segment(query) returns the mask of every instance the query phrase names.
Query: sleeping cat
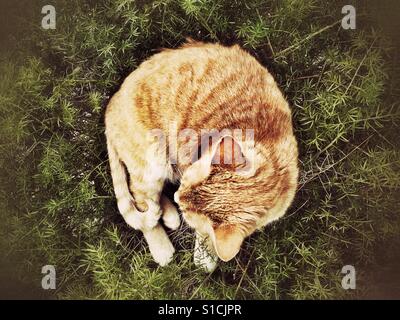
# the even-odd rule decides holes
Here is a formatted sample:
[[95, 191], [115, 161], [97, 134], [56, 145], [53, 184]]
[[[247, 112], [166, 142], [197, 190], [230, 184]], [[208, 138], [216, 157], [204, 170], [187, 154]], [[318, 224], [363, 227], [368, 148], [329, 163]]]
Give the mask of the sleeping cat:
[[126, 78], [120, 89], [110, 100], [105, 117], [107, 143], [112, 177], [119, 210], [127, 224], [142, 231], [154, 260], [162, 266], [171, 261], [175, 249], [159, 220], [161, 216], [166, 227], [173, 229], [179, 228], [180, 220], [176, 206], [161, 192], [167, 180], [180, 183], [175, 199], [187, 224], [196, 231], [194, 262], [209, 271], [214, 270], [218, 257], [225, 262], [231, 260], [238, 252], [244, 239], [255, 231], [283, 215], [293, 200], [297, 186], [298, 172], [298, 156], [297, 143], [293, 133], [290, 109], [270, 73], [252, 57], [238, 46], [226, 47], [221, 45], [190, 41], [179, 48], [164, 50], [144, 62]]

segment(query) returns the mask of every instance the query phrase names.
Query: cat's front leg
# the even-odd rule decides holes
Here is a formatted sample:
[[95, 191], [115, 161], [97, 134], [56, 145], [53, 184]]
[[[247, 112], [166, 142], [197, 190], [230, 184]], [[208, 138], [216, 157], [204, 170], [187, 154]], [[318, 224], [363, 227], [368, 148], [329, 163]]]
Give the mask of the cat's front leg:
[[[155, 261], [162, 266], [168, 264], [172, 259], [175, 250], [163, 227], [159, 223], [154, 227], [143, 231], [144, 236], [149, 246], [150, 251]], [[161, 195], [160, 199], [160, 203], [162, 214], [162, 218], [166, 226], [171, 229], [175, 230], [179, 227], [180, 223], [180, 219], [178, 211], [174, 204], [169, 200], [167, 196]]]
[[160, 202], [160, 196], [163, 185], [163, 181], [160, 179], [149, 180], [149, 175], [145, 178], [137, 172], [136, 168], [132, 169], [132, 166], [128, 166], [128, 170], [131, 178], [130, 183], [130, 189], [134, 199], [135, 199], [135, 206], [142, 212], [137, 212], [133, 218], [138, 222], [136, 227], [133, 227], [142, 231], [147, 243], [148, 243], [150, 252], [155, 261], [161, 266], [165, 266], [172, 260], [175, 250], [165, 230], [159, 222], [164, 210], [163, 209]]
[[179, 227], [180, 223], [180, 219], [178, 211], [174, 204], [170, 201], [168, 197], [164, 195], [162, 195], [160, 200], [160, 204], [162, 209], [162, 218], [164, 222], [165, 225], [169, 228], [173, 230], [175, 230]]
[[[150, 252], [154, 260], [161, 266], [167, 265], [172, 259], [175, 250], [165, 230], [159, 222], [159, 219], [161, 215], [161, 209], [158, 203], [157, 203], [148, 199], [146, 207], [146, 211], [132, 210], [123, 215], [126, 223], [135, 229], [142, 231], [143, 234], [149, 247]], [[132, 207], [136, 207], [133, 204]], [[141, 209], [143, 209], [143, 205]]]
[[206, 271], [210, 273], [214, 271], [217, 266], [218, 258], [215, 253], [210, 250], [210, 242], [208, 238], [203, 236], [196, 232], [195, 244], [194, 253], [194, 261], [195, 265], [202, 268]]
[[[129, 185], [130, 193], [134, 202], [134, 207], [138, 209], [132, 214], [131, 221], [125, 217], [125, 220], [136, 229], [141, 230], [149, 246], [150, 251], [155, 261], [162, 266], [168, 264], [172, 259], [175, 250], [165, 230], [159, 222], [159, 220], [165, 211], [160, 199], [165, 180], [168, 176], [169, 168], [163, 155], [163, 149], [157, 141], [149, 140], [142, 140], [142, 144], [133, 143], [127, 147], [120, 148], [124, 154], [123, 160], [129, 173]], [[168, 205], [168, 213], [171, 213], [171, 209]], [[175, 226], [173, 222], [168, 226]]]
[[142, 231], [147, 243], [148, 243], [150, 252], [155, 261], [161, 266], [165, 266], [172, 260], [175, 249], [166, 232], [163, 226], [158, 222], [163, 212], [163, 209], [160, 202], [148, 199], [142, 202], [147, 202], [146, 211], [138, 213], [141, 219], [142, 219], [140, 229]]
[[150, 252], [153, 258], [160, 266], [164, 266], [168, 264], [172, 260], [175, 250], [166, 232], [159, 222], [154, 228], [142, 230], [144, 236], [149, 246]]

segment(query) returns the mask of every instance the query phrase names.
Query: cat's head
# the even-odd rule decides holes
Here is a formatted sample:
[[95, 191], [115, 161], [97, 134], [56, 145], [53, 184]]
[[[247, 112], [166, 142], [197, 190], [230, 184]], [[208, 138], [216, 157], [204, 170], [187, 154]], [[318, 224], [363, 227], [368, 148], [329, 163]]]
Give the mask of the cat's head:
[[257, 150], [257, 147], [244, 144], [231, 137], [224, 137], [184, 171], [181, 181], [181, 185], [175, 195], [175, 200], [179, 205], [185, 221], [201, 235], [210, 239], [210, 250], [218, 255], [221, 260], [230, 261], [239, 251], [243, 240], [258, 228], [283, 215], [293, 199], [297, 183], [297, 148], [294, 155], [296, 159], [288, 164], [280, 164], [274, 154], [266, 156]]

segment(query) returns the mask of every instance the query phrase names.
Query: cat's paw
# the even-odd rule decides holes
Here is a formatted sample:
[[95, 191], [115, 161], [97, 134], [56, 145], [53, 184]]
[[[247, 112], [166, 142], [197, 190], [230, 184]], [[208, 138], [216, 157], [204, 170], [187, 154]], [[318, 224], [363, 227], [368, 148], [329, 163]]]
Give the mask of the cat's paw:
[[218, 263], [218, 257], [209, 253], [206, 249], [201, 246], [195, 248], [194, 255], [194, 264], [198, 267], [199, 267], [203, 269], [207, 272], [209, 273], [213, 272], [216, 268]]
[[194, 264], [209, 273], [213, 272], [216, 269], [218, 261], [218, 257], [209, 250], [210, 242], [208, 237], [203, 236], [196, 232], [195, 242], [194, 253]]
[[162, 217], [164, 222], [167, 227], [173, 230], [179, 229], [178, 228], [180, 224], [180, 219], [178, 211], [174, 204], [165, 196], [162, 196], [161, 202], [162, 212]]
[[151, 252], [154, 259], [160, 266], [165, 266], [171, 262], [173, 258], [173, 255], [175, 251], [175, 249], [170, 241], [167, 242], [166, 242], [161, 246], [160, 246]]
[[153, 258], [160, 266], [164, 266], [171, 262], [175, 251], [175, 249], [168, 236], [162, 226], [159, 224], [153, 228], [149, 230], [144, 230], [143, 233], [146, 240], [149, 246], [150, 252]]

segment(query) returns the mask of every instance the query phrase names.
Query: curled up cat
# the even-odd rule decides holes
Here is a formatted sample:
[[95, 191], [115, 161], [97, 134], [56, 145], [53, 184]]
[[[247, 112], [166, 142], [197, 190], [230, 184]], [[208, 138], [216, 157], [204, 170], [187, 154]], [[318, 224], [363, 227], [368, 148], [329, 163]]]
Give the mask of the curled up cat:
[[119, 91], [113, 96], [108, 105], [105, 118], [107, 145], [114, 189], [119, 210], [128, 225], [142, 231], [154, 260], [162, 266], [170, 262], [175, 250], [160, 220], [170, 229], [177, 229], [181, 223], [177, 208], [162, 192], [165, 182], [170, 181], [181, 184], [174, 198], [180, 209], [184, 220], [196, 233], [194, 263], [210, 272], [215, 269], [218, 258], [227, 262], [236, 256], [244, 239], [255, 231], [284, 215], [293, 200], [297, 186], [298, 174], [298, 154], [297, 143], [293, 133], [291, 112], [289, 106], [270, 73], [249, 54], [237, 45], [229, 47], [215, 44], [190, 41], [177, 49], [167, 49], [150, 57], [125, 79]]

